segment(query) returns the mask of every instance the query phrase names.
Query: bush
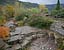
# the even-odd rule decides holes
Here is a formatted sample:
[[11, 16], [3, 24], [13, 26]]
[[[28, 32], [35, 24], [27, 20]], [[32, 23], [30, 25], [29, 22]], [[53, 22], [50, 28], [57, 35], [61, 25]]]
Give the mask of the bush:
[[58, 18], [64, 18], [64, 8], [63, 8], [59, 10], [52, 10], [51, 13], [52, 16], [56, 16]]
[[41, 28], [49, 28], [50, 26], [53, 22], [53, 20], [49, 18], [45, 17], [34, 17], [30, 18], [30, 19], [28, 23], [29, 25], [34, 27]]
[[0, 25], [3, 25], [6, 21], [4, 17], [5, 16], [0, 16]]
[[23, 26], [23, 21], [18, 21], [17, 24], [18, 22], [18, 26]]
[[24, 17], [22, 16], [18, 16], [14, 18], [18, 21], [23, 20]]
[[29, 14], [23, 13], [25, 14], [21, 14], [20, 16], [15, 17], [15, 18], [17, 21], [24, 20], [25, 17], [29, 18], [28, 17], [31, 15]]
[[61, 16], [59, 17], [64, 18], [64, 7], [63, 10], [62, 8], [58, 14], [58, 16]]

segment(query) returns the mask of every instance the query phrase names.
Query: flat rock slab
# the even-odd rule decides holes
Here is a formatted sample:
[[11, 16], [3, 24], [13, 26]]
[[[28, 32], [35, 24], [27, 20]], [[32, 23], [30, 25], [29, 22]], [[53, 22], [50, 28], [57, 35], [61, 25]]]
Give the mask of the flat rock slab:
[[51, 30], [57, 32], [62, 35], [64, 35], [64, 29], [60, 26], [63, 26], [63, 23], [59, 22], [56, 22], [52, 24], [50, 28]]

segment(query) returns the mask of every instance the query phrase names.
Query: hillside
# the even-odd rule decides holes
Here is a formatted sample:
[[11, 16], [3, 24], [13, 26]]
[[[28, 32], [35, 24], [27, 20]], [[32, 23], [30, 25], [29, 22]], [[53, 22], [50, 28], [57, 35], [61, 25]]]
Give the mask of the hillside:
[[12, 4], [13, 4], [17, 1], [19, 0], [0, 0], [0, 5]]
[[[39, 4], [35, 3], [25, 2], [21, 2], [21, 1], [19, 2], [23, 4], [22, 5], [26, 8], [38, 7], [39, 7]], [[46, 5], [46, 6], [49, 10], [50, 11], [57, 5], [55, 4], [49, 4], [51, 5]], [[61, 7], [64, 7], [64, 4], [61, 4]]]
[[[13, 4], [13, 6], [16, 1], [20, 3], [26, 8], [32, 8], [39, 7], [39, 4], [36, 3], [24, 2], [16, 0], [0, 0], [0, 5], [12, 4]], [[57, 4], [52, 4], [50, 5], [46, 5], [46, 6], [49, 10], [50, 12], [56, 5]], [[64, 4], [61, 4], [62, 7], [64, 7]]]
[[[46, 5], [46, 6], [49, 10], [50, 12], [53, 8], [54, 10], [54, 8], [56, 5], [56, 4], [52, 4], [50, 5]], [[64, 7], [64, 4], [61, 4], [61, 7]]]
[[33, 8], [38, 7], [39, 7], [39, 4], [35, 3], [26, 2], [18, 1], [20, 3], [26, 8], [30, 8], [35, 7]]
[[26, 8], [36, 7], [40, 6], [39, 5], [35, 3], [25, 2], [20, 1], [16, 0], [0, 0], [0, 5], [3, 5], [10, 4], [14, 5], [15, 2], [19, 2], [20, 3]]

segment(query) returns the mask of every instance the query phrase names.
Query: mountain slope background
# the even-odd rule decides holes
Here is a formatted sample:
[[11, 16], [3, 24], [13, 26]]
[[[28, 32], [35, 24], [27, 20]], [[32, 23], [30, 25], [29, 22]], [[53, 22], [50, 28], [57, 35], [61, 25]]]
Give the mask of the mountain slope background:
[[17, 1], [19, 0], [0, 0], [0, 5], [12, 4], [13, 4]]
[[[25, 2], [19, 2], [23, 4], [22, 5], [26, 8], [33, 8], [31, 7], [35, 8], [33, 7], [39, 7], [39, 4], [35, 3]], [[48, 9], [50, 11], [57, 5], [55, 4], [48, 4], [50, 5], [45, 5]], [[61, 7], [64, 7], [64, 4], [61, 4]]]
[[[36, 3], [24, 2], [16, 0], [0, 0], [0, 5], [4, 5], [9, 4], [14, 5], [15, 2], [19, 2], [20, 3], [26, 8], [32, 8], [39, 7], [39, 4]], [[57, 5], [55, 4], [49, 4], [51, 5], [46, 5], [46, 6], [49, 10], [50, 11]], [[61, 4], [61, 7], [64, 7], [64, 4]]]
[[[50, 5], [46, 5], [46, 6], [48, 9], [50, 11], [55, 8], [56, 4], [52, 4]], [[61, 4], [61, 7], [64, 7], [64, 4]]]
[[[35, 3], [25, 2], [20, 1], [18, 2], [22, 3], [22, 5], [26, 8], [38, 7], [39, 7], [39, 4]], [[51, 10], [57, 5], [55, 4], [50, 4], [48, 5], [44, 5], [50, 10]], [[64, 7], [64, 4], [61, 4], [61, 7]]]

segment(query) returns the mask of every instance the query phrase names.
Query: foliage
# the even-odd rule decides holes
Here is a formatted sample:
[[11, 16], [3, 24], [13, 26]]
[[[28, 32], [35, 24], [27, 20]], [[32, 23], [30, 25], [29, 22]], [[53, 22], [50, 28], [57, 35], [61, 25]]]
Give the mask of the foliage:
[[[19, 2], [17, 2], [16, 1], [15, 5], [14, 9], [15, 7], [15, 12], [14, 16], [19, 16], [22, 11], [21, 11], [19, 6]], [[22, 7], [22, 6], [21, 5], [21, 7]]]
[[61, 17], [59, 18], [64, 18], [64, 8], [63, 8], [59, 10], [53, 10], [51, 13], [52, 16]]
[[7, 20], [3, 17], [5, 16], [0, 16], [0, 25], [4, 24], [6, 21]]
[[14, 18], [18, 21], [23, 20], [24, 17], [22, 16], [18, 16]]
[[24, 19], [24, 17], [29, 16], [30, 16], [30, 14], [29, 9], [23, 7], [21, 3], [20, 7], [18, 2], [17, 4], [16, 2], [15, 10], [15, 14], [14, 15], [16, 20], [19, 21]]
[[57, 17], [63, 18], [64, 17], [64, 13], [63, 9], [60, 4], [60, 1], [58, 0], [56, 7], [51, 11], [51, 15]]
[[[30, 13], [27, 8], [23, 8], [25, 7], [21, 4], [19, 5], [18, 1], [15, 6], [15, 12], [14, 16], [17, 17], [22, 17], [23, 18], [25, 15]], [[23, 19], [21, 19], [21, 20], [22, 20]]]
[[40, 13], [40, 10], [37, 8], [31, 8], [30, 11], [32, 14], [36, 14]]
[[56, 10], [60, 10], [61, 9], [60, 4], [60, 0], [58, 0], [57, 3], [55, 10], [56, 8]]
[[3, 15], [3, 8], [4, 7], [0, 6], [0, 15]]
[[19, 2], [23, 4], [22, 5], [26, 8], [35, 8], [39, 6], [37, 3], [33, 3], [27, 2]]
[[58, 11], [54, 9], [54, 10], [51, 11], [51, 15], [53, 16], [57, 16], [58, 12]]
[[5, 41], [6, 39], [7, 37], [8, 39], [9, 33], [9, 28], [4, 26], [0, 26], [0, 37], [4, 39]]
[[53, 22], [53, 20], [49, 18], [45, 17], [31, 17], [28, 22], [29, 25], [34, 27], [41, 28], [49, 28], [50, 26]]
[[58, 38], [57, 41], [58, 44], [57, 45], [59, 49], [63, 50], [64, 49], [63, 40], [62, 38]]
[[62, 8], [58, 14], [58, 16], [61, 16], [59, 17], [64, 18], [64, 7], [63, 10]]
[[39, 8], [42, 14], [42, 11], [44, 13], [48, 13], [48, 8], [44, 5], [39, 5]]
[[14, 7], [10, 5], [7, 5], [5, 8], [5, 14], [7, 17], [7, 19], [10, 18], [14, 17]]
[[23, 26], [23, 21], [19, 21], [17, 22], [18, 26]]

